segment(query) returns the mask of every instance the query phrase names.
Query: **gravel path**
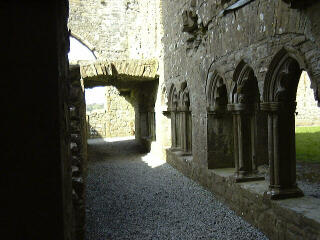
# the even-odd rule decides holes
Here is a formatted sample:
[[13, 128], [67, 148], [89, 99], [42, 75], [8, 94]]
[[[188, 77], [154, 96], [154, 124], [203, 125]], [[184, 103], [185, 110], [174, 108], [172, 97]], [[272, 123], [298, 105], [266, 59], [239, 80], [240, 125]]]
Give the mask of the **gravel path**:
[[116, 240], [120, 239], [141, 240], [148, 239], [152, 240], [161, 239], [191, 240], [200, 239], [210, 240], [257, 239], [262, 240], [267, 239], [263, 234], [239, 217], [235, 213], [215, 199], [213, 195], [194, 182], [184, 176], [167, 164], [153, 156], [137, 153], [138, 146], [133, 139], [128, 141], [103, 143], [97, 142], [89, 144], [89, 164], [87, 188], [87, 205], [86, 240]]

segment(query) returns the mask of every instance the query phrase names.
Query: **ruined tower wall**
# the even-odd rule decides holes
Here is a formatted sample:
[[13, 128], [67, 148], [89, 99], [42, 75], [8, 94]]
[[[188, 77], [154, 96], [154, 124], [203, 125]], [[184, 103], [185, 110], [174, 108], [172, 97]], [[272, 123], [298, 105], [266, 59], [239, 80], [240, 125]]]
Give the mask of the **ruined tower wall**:
[[153, 58], [157, 57], [158, 41], [157, 25], [158, 21], [156, 7], [157, 1], [143, 0], [85, 0], [70, 0], [70, 10], [69, 27], [74, 36], [87, 44], [99, 59], [113, 60]]
[[[161, 19], [162, 10], [160, 0], [88, 0], [84, 1], [78, 0], [70, 0], [70, 12], [69, 25], [72, 35], [87, 45], [95, 54], [98, 60], [105, 60], [112, 61], [117, 60], [152, 59], [157, 59], [159, 63], [158, 76], [159, 74], [159, 86], [157, 94], [156, 103], [145, 104], [145, 100], [136, 110], [143, 112], [147, 111], [144, 105], [150, 106], [155, 105], [154, 110], [157, 119], [156, 130], [157, 140], [152, 142], [152, 150], [164, 157], [165, 155], [164, 147], [170, 147], [170, 134], [167, 130], [170, 126], [170, 120], [161, 113], [167, 107], [159, 100], [165, 98], [163, 64], [162, 60], [163, 52], [162, 41], [163, 31]], [[136, 122], [140, 119], [140, 115], [136, 113]], [[115, 95], [114, 102], [121, 101]], [[136, 131], [136, 137], [140, 135]]]

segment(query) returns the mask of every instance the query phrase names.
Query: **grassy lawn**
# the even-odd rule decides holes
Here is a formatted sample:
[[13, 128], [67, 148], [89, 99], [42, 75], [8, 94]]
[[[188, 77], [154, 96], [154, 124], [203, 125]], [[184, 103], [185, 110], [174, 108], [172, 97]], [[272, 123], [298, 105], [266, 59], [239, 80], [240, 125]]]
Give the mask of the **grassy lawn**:
[[314, 127], [296, 127], [296, 157], [298, 162], [305, 162], [320, 163], [320, 126], [316, 126]]

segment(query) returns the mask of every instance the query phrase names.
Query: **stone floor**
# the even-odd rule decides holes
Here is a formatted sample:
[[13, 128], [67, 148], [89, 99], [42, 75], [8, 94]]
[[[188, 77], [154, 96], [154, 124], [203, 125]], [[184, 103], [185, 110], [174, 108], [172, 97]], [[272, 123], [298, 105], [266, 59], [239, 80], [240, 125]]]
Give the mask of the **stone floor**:
[[261, 240], [268, 239], [263, 234], [239, 217], [227, 207], [216, 200], [213, 195], [194, 182], [185, 177], [163, 161], [152, 155], [139, 153], [139, 147], [134, 140], [118, 139], [114, 141], [89, 140], [89, 164], [87, 188], [87, 205], [86, 236], [87, 240], [148, 239], [169, 239], [186, 240], [203, 239], [207, 240], [240, 239], [257, 239]]
[[320, 164], [318, 163], [308, 163], [298, 162], [297, 165], [297, 181], [298, 185], [303, 191], [306, 196], [310, 196], [312, 197], [319, 198], [320, 200]]

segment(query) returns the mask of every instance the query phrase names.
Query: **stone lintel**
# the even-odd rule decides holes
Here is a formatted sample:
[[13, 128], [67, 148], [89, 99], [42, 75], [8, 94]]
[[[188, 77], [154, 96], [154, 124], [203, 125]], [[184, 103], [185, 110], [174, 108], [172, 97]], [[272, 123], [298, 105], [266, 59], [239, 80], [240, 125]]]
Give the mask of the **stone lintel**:
[[102, 75], [105, 76], [112, 76], [125, 75], [135, 77], [147, 78], [151, 80], [157, 78], [158, 65], [158, 61], [154, 59], [149, 60], [133, 60], [115, 61], [111, 62], [105, 61], [79, 61], [78, 64], [80, 65], [82, 78], [85, 78]]

